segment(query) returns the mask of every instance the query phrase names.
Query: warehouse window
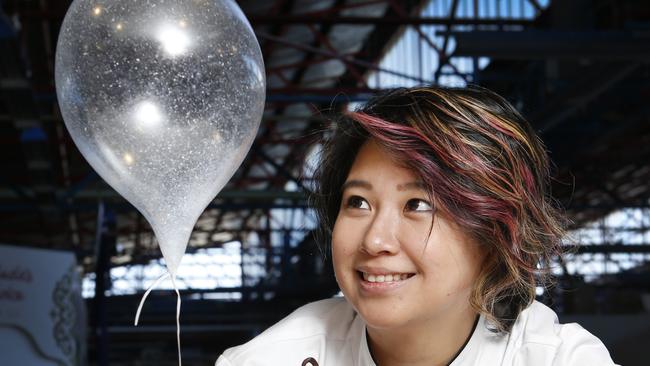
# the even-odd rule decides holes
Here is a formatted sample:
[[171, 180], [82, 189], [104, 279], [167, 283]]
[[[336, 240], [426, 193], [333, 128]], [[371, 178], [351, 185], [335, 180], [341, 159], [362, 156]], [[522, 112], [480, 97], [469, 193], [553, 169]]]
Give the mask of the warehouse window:
[[[405, 26], [401, 36], [389, 49], [378, 65], [382, 71], [371, 72], [367, 77], [368, 86], [377, 89], [412, 86], [433, 83], [440, 85], [461, 87], [476, 81], [474, 73], [486, 67], [491, 60], [486, 57], [452, 57], [441, 67], [439, 54], [452, 55], [456, 44], [452, 35], [446, 39], [445, 34], [449, 29], [444, 25]], [[469, 0], [459, 0], [454, 15], [455, 19], [516, 20], [530, 20], [535, 18], [538, 12], [529, 0], [483, 0], [479, 1]], [[427, 18], [449, 18], [453, 0], [432, 0], [422, 9], [421, 16]], [[451, 31], [470, 31], [475, 29], [488, 30], [522, 30], [520, 25], [455, 25]], [[536, 3], [544, 10], [549, 4], [550, 0], [541, 0]], [[395, 74], [404, 74], [408, 77], [400, 76]]]

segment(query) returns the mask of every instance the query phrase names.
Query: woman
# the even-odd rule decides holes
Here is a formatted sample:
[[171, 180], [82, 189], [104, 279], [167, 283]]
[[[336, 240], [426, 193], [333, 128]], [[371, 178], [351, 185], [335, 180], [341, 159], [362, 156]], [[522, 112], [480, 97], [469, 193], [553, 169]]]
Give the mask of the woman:
[[566, 365], [614, 365], [605, 346], [597, 338], [576, 324], [559, 325], [556, 314], [549, 308], [535, 300], [535, 287], [544, 285], [552, 258], [560, 253], [563, 221], [548, 197], [548, 160], [544, 147], [530, 126], [506, 100], [482, 88], [456, 89], [423, 87], [393, 91], [370, 100], [363, 109], [343, 116], [330, 139], [325, 143], [316, 177], [319, 185], [313, 198], [320, 221], [323, 241], [330, 244], [336, 278], [344, 297], [324, 300], [305, 305], [245, 345], [227, 350], [217, 361], [217, 366], [240, 365], [321, 365], [515, 365], [519, 366]]

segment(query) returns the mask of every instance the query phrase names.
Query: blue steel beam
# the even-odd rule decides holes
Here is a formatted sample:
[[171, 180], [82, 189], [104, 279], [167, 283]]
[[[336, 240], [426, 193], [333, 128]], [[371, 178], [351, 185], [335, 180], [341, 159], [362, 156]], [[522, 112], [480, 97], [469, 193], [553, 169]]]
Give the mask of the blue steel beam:
[[453, 56], [488, 57], [498, 59], [513, 59], [524, 60], [558, 58], [612, 60], [637, 60], [643, 62], [650, 62], [650, 34], [642, 32], [626, 31], [563, 31], [541, 30], [526, 30], [522, 31], [469, 31], [465, 32], [455, 31], [441, 33], [455, 37], [457, 45]]
[[469, 18], [453, 19], [446, 17], [429, 17], [399, 16], [375, 17], [353, 16], [321, 16], [299, 15], [281, 15], [277, 16], [251, 15], [249, 18], [254, 26], [264, 24], [338, 24], [361, 25], [404, 25], [408, 26], [427, 25], [464, 26], [528, 26], [533, 24], [533, 21], [522, 19], [489, 19], [481, 18], [473, 19]]
[[3, 7], [2, 5], [3, 1], [0, 0], [0, 39], [4, 39], [13, 38], [16, 36], [16, 32], [10, 18], [2, 11]]

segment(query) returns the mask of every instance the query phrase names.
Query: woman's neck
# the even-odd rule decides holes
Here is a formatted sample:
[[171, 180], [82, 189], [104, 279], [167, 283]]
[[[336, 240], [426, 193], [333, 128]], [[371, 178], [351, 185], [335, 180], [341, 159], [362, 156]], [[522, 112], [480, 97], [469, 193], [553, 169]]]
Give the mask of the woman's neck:
[[478, 314], [467, 305], [467, 309], [451, 314], [447, 314], [443, 317], [429, 319], [405, 326], [399, 329], [379, 329], [368, 327], [368, 344], [375, 363], [379, 366], [415, 366], [424, 365], [429, 366], [448, 365], [459, 352], [471, 336]]

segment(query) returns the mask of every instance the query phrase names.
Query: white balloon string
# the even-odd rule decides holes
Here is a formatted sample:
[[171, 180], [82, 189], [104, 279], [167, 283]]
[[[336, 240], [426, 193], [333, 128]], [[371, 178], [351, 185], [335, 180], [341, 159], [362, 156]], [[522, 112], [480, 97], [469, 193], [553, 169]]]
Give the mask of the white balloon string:
[[177, 295], [176, 321], [177, 331], [177, 338], [178, 356], [179, 366], [182, 366], [181, 350], [180, 337], [180, 317], [181, 303], [181, 299], [179, 291], [177, 286], [175, 282], [175, 276], [171, 276], [171, 280], [175, 291]]
[[146, 291], [143, 296], [138, 307], [135, 318], [134, 325], [137, 326], [139, 321], [140, 314], [145, 301], [151, 291], [156, 287], [157, 287], [160, 282], [166, 278], [169, 277], [169, 273], [165, 273], [158, 278]]

